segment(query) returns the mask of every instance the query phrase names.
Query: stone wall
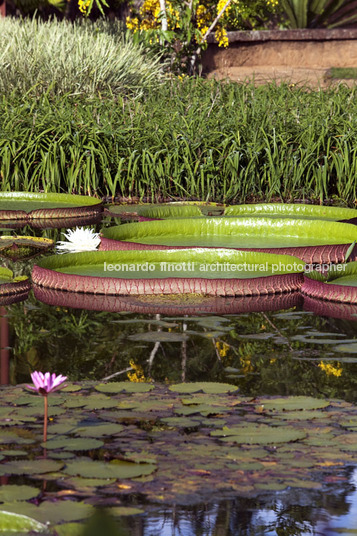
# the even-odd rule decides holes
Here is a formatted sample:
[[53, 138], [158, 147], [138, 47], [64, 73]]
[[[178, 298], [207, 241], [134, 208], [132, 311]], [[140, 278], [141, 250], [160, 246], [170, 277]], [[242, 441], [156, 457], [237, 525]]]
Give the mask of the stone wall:
[[325, 83], [330, 67], [357, 67], [357, 29], [336, 29], [332, 30], [322, 29], [304, 29], [300, 30], [286, 30], [239, 32], [229, 32], [229, 47], [226, 49], [218, 47], [213, 38], [203, 56], [203, 73], [210, 77], [225, 78], [238, 81], [253, 77], [259, 83], [274, 79], [280, 81]]

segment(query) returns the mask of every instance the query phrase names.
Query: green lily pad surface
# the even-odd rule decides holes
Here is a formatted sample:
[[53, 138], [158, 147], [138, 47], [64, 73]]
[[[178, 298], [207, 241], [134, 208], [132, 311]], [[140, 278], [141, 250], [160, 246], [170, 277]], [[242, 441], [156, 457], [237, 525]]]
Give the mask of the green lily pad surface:
[[4, 533], [11, 534], [17, 534], [28, 533], [31, 531], [35, 531], [35, 533], [39, 533], [47, 531], [47, 526], [25, 515], [17, 514], [11, 512], [5, 511], [0, 510], [0, 534]]
[[125, 217], [133, 215], [156, 219], [180, 218], [191, 217], [200, 217], [214, 215], [221, 215], [224, 209], [224, 205], [219, 205], [215, 203], [189, 202], [173, 202], [166, 204], [156, 204], [128, 205], [124, 204], [120, 205], [108, 205], [109, 213], [114, 216]]
[[[221, 249], [208, 250], [202, 249], [188, 250], [154, 251], [143, 251], [133, 250], [119, 253], [115, 251], [101, 251], [77, 253], [47, 257], [38, 262], [38, 267], [64, 274], [109, 278], [128, 279], [147, 279], [188, 278], [215, 279], [246, 279], [291, 273], [303, 272], [305, 264], [299, 259], [293, 256], [269, 254], [256, 252], [236, 251]], [[33, 281], [38, 284], [39, 276], [36, 267], [33, 273]]]
[[228, 206], [224, 212], [225, 216], [253, 216], [286, 217], [295, 217], [309, 219], [317, 219], [334, 221], [351, 219], [357, 217], [357, 210], [348, 208], [306, 204], [265, 203], [263, 204], [245, 204]]
[[152, 221], [120, 225], [103, 230], [103, 237], [114, 240], [147, 245], [157, 245], [175, 247], [203, 247], [244, 248], [288, 248], [324, 245], [350, 244], [357, 239], [357, 228], [350, 224], [325, 221], [285, 218], [251, 217], [246, 217], [185, 219], [161, 221]]

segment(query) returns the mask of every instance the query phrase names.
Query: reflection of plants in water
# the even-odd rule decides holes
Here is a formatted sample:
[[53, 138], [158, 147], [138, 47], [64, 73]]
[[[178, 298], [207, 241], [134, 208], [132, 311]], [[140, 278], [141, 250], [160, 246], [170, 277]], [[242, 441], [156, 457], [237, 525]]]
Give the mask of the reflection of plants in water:
[[[13, 334], [12, 382], [25, 381], [32, 370], [51, 367], [63, 374], [70, 372], [72, 380], [83, 379], [100, 379], [122, 371], [126, 378], [128, 371], [133, 379], [150, 378], [156, 381], [178, 382], [184, 376], [187, 381], [228, 381], [239, 385], [242, 393], [254, 396], [260, 394], [299, 394], [344, 397], [346, 392], [349, 400], [355, 400], [356, 382], [353, 363], [343, 363], [344, 373], [339, 376], [329, 375], [317, 365], [322, 362], [329, 364], [325, 357], [331, 350], [331, 343], [314, 345], [308, 343], [314, 332], [319, 331], [320, 337], [327, 332], [340, 333], [339, 323], [331, 319], [320, 318], [293, 310], [280, 314], [275, 313], [242, 315], [238, 316], [168, 317], [87, 311], [49, 306], [38, 302], [32, 297], [27, 302], [13, 305], [8, 308]], [[339, 370], [334, 361], [330, 365]]]

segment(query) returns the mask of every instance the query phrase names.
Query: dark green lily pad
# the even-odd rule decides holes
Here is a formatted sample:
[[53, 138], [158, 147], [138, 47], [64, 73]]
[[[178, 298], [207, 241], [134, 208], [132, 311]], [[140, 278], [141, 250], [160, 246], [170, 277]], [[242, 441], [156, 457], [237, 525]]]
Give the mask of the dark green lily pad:
[[74, 434], [79, 436], [88, 438], [89, 437], [93, 437], [95, 438], [105, 436], [113, 436], [120, 432], [121, 432], [125, 429], [122, 425], [114, 423], [104, 423], [102, 424], [98, 424], [93, 426], [89, 426], [77, 427], [73, 432]]
[[329, 401], [310, 397], [298, 396], [286, 398], [266, 399], [261, 399], [260, 402], [264, 407], [267, 410], [289, 411], [294, 410], [311, 410], [320, 409], [329, 406]]
[[148, 392], [154, 389], [153, 385], [147, 383], [121, 382], [113, 382], [111, 383], [95, 385], [95, 390], [105, 393], [117, 393], [125, 391], [131, 393], [139, 393]]
[[8, 431], [3, 431], [0, 435], [0, 444], [11, 444], [15, 443], [20, 444], [30, 444], [34, 442], [34, 440], [32, 439], [22, 437], [14, 432]]
[[199, 426], [200, 422], [196, 420], [192, 420], [188, 418], [182, 417], [166, 417], [168, 418], [163, 418], [162, 417], [161, 422], [165, 423], [170, 426], [177, 427], [181, 427], [188, 428], [195, 427]]
[[115, 483], [116, 479], [112, 478], [113, 479], [95, 478], [73, 477], [69, 478], [66, 478], [66, 484], [77, 489], [86, 488], [94, 488], [98, 487], [107, 486]]
[[89, 478], [105, 478], [128, 479], [150, 474], [156, 470], [156, 466], [151, 464], [139, 464], [117, 460], [108, 463], [97, 461], [92, 461], [89, 459], [80, 459], [74, 462], [69, 462], [64, 470], [65, 473], [71, 475], [77, 475]]
[[24, 501], [35, 498], [39, 495], [40, 491], [39, 489], [26, 485], [2, 485], [0, 488], [0, 502]]
[[140, 333], [133, 335], [129, 335], [127, 339], [135, 341], [158, 342], [180, 342], [188, 340], [188, 335], [180, 333], [159, 331], [150, 331], [152, 332]]
[[215, 394], [233, 392], [238, 390], [237, 386], [229, 384], [209, 382], [193, 382], [191, 383], [184, 383], [171, 385], [169, 388], [171, 392], [172, 391], [182, 393], [194, 393], [202, 391], [207, 394]]
[[20, 456], [24, 456], [28, 454], [28, 452], [24, 450], [10, 449], [12, 450], [2, 450], [1, 453], [1, 457], [0, 459], [3, 459], [4, 456], [13, 456], [17, 457]]
[[259, 444], [264, 445], [294, 441], [305, 438], [306, 434], [303, 430], [299, 430], [291, 427], [286, 426], [279, 428], [269, 426], [264, 424], [260, 425], [251, 424], [246, 426], [238, 426], [230, 428], [224, 428], [215, 432], [211, 432], [211, 436], [219, 437], [223, 441], [230, 441], [242, 444]]
[[19, 460], [12, 462], [7, 462], [0, 464], [0, 475], [12, 474], [21, 475], [32, 475], [36, 474], [49, 473], [54, 471], [58, 471], [62, 468], [64, 464], [58, 461], [53, 460], [39, 459], [33, 460]]
[[74, 451], [82, 451], [95, 449], [103, 446], [105, 444], [103, 442], [96, 439], [88, 438], [89, 437], [81, 438], [71, 438], [65, 437], [63, 438], [51, 439], [41, 444], [44, 448], [49, 449], [60, 449]]

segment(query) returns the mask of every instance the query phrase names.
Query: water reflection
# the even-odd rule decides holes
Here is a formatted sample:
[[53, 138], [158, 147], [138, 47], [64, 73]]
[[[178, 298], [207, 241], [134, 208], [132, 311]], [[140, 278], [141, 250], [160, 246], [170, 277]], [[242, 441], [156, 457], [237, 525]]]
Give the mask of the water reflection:
[[[324, 302], [304, 297], [304, 305], [299, 293], [257, 298], [223, 298], [177, 299], [174, 303], [166, 298], [90, 296], [35, 288], [34, 295], [12, 297], [13, 302], [1, 300], [1, 383], [27, 383], [32, 369], [55, 370], [57, 374], [71, 374], [71, 380], [100, 379], [111, 376], [126, 379], [132, 370], [158, 381], [221, 381], [239, 385], [242, 394], [249, 396], [276, 395], [307, 395], [346, 399], [353, 402], [357, 401], [357, 355], [352, 353], [337, 353], [334, 348], [340, 343], [356, 340], [357, 306]], [[239, 499], [189, 507], [174, 505], [161, 507], [146, 505], [149, 514], [130, 521], [129, 536], [278, 536], [334, 536], [338, 528], [355, 528], [357, 524], [357, 472], [354, 468], [334, 469], [326, 473], [325, 482], [329, 487], [325, 491], [289, 489], [283, 492], [268, 492], [254, 499]], [[342, 374], [338, 376], [325, 372], [333, 369], [337, 362], [341, 364]], [[322, 370], [320, 362], [332, 363], [333, 367]], [[59, 231], [51, 231], [46, 236], [59, 238]], [[31, 269], [31, 262], [21, 267], [28, 274]], [[13, 348], [9, 370], [9, 345]], [[35, 229], [34, 234], [46, 234]]]
[[179, 314], [192, 315], [212, 313], [217, 314], [235, 314], [252, 312], [277, 311], [290, 308], [302, 304], [302, 295], [297, 292], [283, 294], [233, 298], [183, 295], [155, 296], [118, 296], [87, 294], [49, 289], [35, 285], [33, 289], [35, 297], [40, 301], [50, 305], [80, 309], [114, 312], [132, 312], [142, 314], [154, 314], [175, 315]]
[[302, 490], [290, 489], [277, 493], [266, 494], [254, 499], [237, 498], [232, 501], [223, 501], [212, 504], [187, 507], [172, 506], [172, 508], [163, 508], [147, 514], [142, 523], [142, 536], [294, 536], [335, 536], [344, 532], [342, 528], [347, 530], [355, 528], [357, 523], [357, 469], [348, 468], [339, 474], [339, 483], [334, 485], [332, 494], [332, 487], [324, 493], [314, 490]]

